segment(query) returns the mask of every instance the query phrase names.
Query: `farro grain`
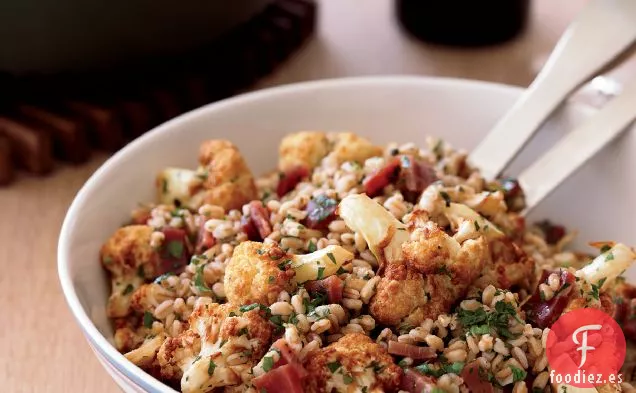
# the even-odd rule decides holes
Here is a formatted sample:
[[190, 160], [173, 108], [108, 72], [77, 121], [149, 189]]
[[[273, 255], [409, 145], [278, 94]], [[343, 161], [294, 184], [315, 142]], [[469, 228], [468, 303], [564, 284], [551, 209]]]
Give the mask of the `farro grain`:
[[416, 343], [414, 339], [408, 334], [404, 334], [399, 336], [398, 335], [397, 341], [401, 343], [410, 344], [414, 344]]
[[528, 392], [527, 387], [525, 381], [518, 381], [520, 382], [516, 382], [513, 388], [512, 393], [526, 393]]
[[464, 349], [460, 348], [458, 349], [448, 350], [444, 352], [444, 355], [446, 359], [450, 362], [463, 362], [466, 360], [467, 356], [467, 351]]
[[356, 333], [364, 333], [364, 329], [358, 324], [354, 324], [350, 323], [345, 326], [341, 328], [340, 332], [345, 335], [347, 334]]
[[298, 314], [297, 313], [296, 318], [298, 321], [296, 324], [297, 327], [301, 332], [306, 333], [310, 331], [310, 324], [305, 314]]
[[494, 371], [498, 371], [502, 365], [504, 359], [503, 355], [492, 352], [493, 354], [497, 354], [496, 355], [491, 361], [491, 370]]
[[543, 371], [547, 366], [548, 363], [547, 358], [545, 353], [543, 353], [536, 361], [533, 367], [533, 371], [536, 373]]
[[487, 305], [491, 307], [493, 306], [493, 300], [495, 295], [496, 289], [493, 285], [488, 285], [484, 290], [482, 294], [482, 301], [484, 305]]
[[339, 324], [342, 324], [346, 322], [346, 313], [343, 307], [339, 304], [329, 304], [328, 306], [330, 313], [336, 316]]
[[213, 283], [212, 290], [216, 296], [220, 298], [224, 298], [226, 297], [224, 288], [224, 284], [220, 282], [218, 282], [214, 284]]
[[475, 337], [471, 335], [469, 335], [466, 337], [466, 341], [469, 349], [471, 353], [475, 354], [479, 353], [480, 350], [476, 340], [475, 341]]
[[303, 301], [303, 299], [301, 295], [295, 294], [297, 295], [293, 295], [291, 299], [291, 303], [295, 312], [298, 314], [304, 314], [305, 312], [305, 307]]
[[542, 348], [546, 348], [547, 344], [547, 341], [550, 330], [550, 328], [545, 328], [542, 333], [541, 338], [541, 342]]
[[320, 334], [325, 332], [331, 328], [331, 321], [328, 319], [323, 319], [313, 323], [311, 326], [311, 331], [317, 334]]
[[496, 338], [495, 341], [493, 348], [495, 352], [499, 353], [505, 356], [509, 356], [510, 352], [503, 341], [499, 338]]
[[280, 301], [275, 303], [270, 306], [270, 310], [273, 315], [289, 316], [294, 310], [294, 309], [290, 303], [284, 301]]
[[174, 302], [174, 300], [169, 299], [164, 301], [155, 308], [154, 312], [154, 316], [158, 319], [165, 319], [168, 314], [172, 311], [172, 307]]
[[549, 378], [549, 374], [547, 371], [543, 371], [536, 376], [532, 384], [533, 388], [540, 389], [541, 389], [545, 388], [548, 383]]
[[425, 338], [424, 340], [427, 344], [430, 347], [434, 349], [438, 352], [441, 352], [444, 348], [444, 344], [442, 339], [441, 338], [431, 334], [428, 334]]
[[349, 299], [360, 299], [360, 293], [355, 289], [349, 287], [345, 287], [343, 291], [343, 294], [344, 298]]
[[319, 349], [321, 345], [320, 341], [316, 340], [313, 340], [306, 345], [302, 348], [298, 355], [300, 361], [302, 361], [312, 352]]
[[361, 253], [367, 248], [367, 243], [363, 236], [360, 234], [356, 232], [354, 236], [355, 245], [358, 252]]
[[467, 311], [474, 311], [478, 309], [482, 306], [479, 302], [473, 299], [466, 299], [468, 300], [463, 300], [460, 304], [461, 308]]
[[342, 302], [343, 306], [351, 310], [359, 311], [362, 307], [362, 301], [358, 299], [348, 299], [346, 298], [342, 300]]
[[513, 357], [519, 362], [523, 369], [527, 369], [528, 367], [528, 361], [525, 353], [521, 348], [517, 347], [513, 347], [512, 352]]

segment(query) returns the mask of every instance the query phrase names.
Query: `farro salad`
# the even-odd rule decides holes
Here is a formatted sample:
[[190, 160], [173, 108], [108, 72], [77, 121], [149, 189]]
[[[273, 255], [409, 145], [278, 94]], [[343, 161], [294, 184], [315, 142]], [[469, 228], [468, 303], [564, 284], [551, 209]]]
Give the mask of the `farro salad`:
[[[488, 182], [466, 162], [467, 154], [431, 137], [424, 146], [391, 144], [382, 148], [355, 134], [305, 131], [288, 135], [280, 142], [278, 170], [256, 179], [236, 146], [225, 140], [209, 140], [200, 145], [197, 169], [166, 168], [156, 178], [157, 199], [134, 210], [130, 222], [116, 231], [100, 250], [101, 265], [111, 274], [112, 290], [106, 310], [115, 327], [115, 345], [132, 363], [181, 392], [383, 392], [551, 392], [545, 346], [549, 326], [564, 312], [583, 307], [600, 309], [617, 318], [628, 338], [636, 339], [636, 289], [623, 281], [622, 273], [636, 258], [632, 248], [615, 242], [590, 243], [599, 250], [594, 256], [567, 250], [566, 246], [576, 234], [548, 221], [530, 224], [518, 213], [524, 208], [523, 191], [512, 178]], [[603, 387], [615, 391], [635, 391], [630, 382], [635, 362], [627, 356], [622, 384]]]

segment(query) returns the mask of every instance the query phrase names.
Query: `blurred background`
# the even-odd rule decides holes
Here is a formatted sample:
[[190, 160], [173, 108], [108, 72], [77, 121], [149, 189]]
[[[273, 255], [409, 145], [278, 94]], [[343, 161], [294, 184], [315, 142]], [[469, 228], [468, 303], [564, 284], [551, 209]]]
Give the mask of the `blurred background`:
[[95, 163], [153, 127], [186, 111], [249, 90], [287, 83], [333, 77], [385, 74], [408, 74], [459, 77], [526, 86], [532, 81], [562, 32], [586, 1], [555, 2], [548, 0], [493, 0], [486, 2], [459, 0], [258, 0], [224, 1], [187, 0], [178, 3], [162, 0], [109, 3], [80, 0], [25, 0], [1, 2], [0, 12], [0, 185], [9, 185], [17, 179], [52, 175], [69, 166]]
[[[0, 298], [0, 308], [11, 313], [4, 331], [20, 332], [21, 345], [0, 334], [0, 347], [7, 349], [0, 360], [0, 377], [5, 391], [115, 392], [116, 386], [98, 364], [69, 315], [57, 282], [55, 256], [58, 230], [72, 198], [93, 171], [122, 146], [157, 125], [184, 112], [242, 92], [294, 82], [348, 76], [403, 74], [467, 78], [527, 87], [539, 71], [562, 33], [587, 0], [234, 0], [230, 1], [190, 0], [148, 0], [99, 2], [94, 0], [13, 0], [0, 2], [0, 205], [4, 213], [0, 231], [0, 262], [10, 273], [0, 275], [0, 288], [7, 289]], [[636, 73], [634, 62], [630, 61], [585, 88], [579, 98], [594, 104], [620, 88], [620, 81]], [[35, 359], [54, 359], [54, 364], [37, 366], [38, 380], [32, 380]], [[20, 282], [9, 282], [11, 277], [21, 277]]]

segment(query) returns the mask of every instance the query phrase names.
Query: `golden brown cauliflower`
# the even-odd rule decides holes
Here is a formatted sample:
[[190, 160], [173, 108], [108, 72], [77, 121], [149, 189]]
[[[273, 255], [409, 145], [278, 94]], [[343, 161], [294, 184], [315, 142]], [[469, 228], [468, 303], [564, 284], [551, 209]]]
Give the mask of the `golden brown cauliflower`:
[[130, 225], [118, 229], [100, 249], [100, 259], [102, 264], [111, 274], [112, 289], [107, 308], [108, 317], [123, 317], [129, 313], [132, 293], [143, 283], [144, 277], [137, 274], [140, 270], [144, 273], [153, 271], [158, 257], [157, 251], [151, 247], [150, 240], [153, 228], [143, 225]]
[[211, 304], [199, 303], [189, 318], [190, 328], [178, 336], [166, 339], [158, 351], [157, 360], [162, 377], [172, 381], [180, 379], [182, 393], [198, 393], [209, 392], [221, 387], [241, 384], [245, 380], [251, 380], [251, 368], [262, 357], [269, 347], [272, 337], [273, 325], [263, 316], [264, 312], [256, 305], [237, 307], [230, 304]]
[[383, 155], [383, 150], [380, 146], [376, 146], [366, 139], [351, 132], [340, 132], [335, 135], [335, 142], [330, 154], [335, 159], [338, 164], [351, 161], [355, 161], [362, 164], [369, 158]]
[[[370, 313], [381, 323], [394, 326], [404, 323], [417, 326], [426, 318], [435, 318], [441, 313], [450, 311], [451, 306], [465, 294], [472, 283], [479, 275], [489, 258], [487, 241], [484, 234], [468, 235], [462, 228], [463, 223], [458, 227], [454, 236], [450, 236], [435, 223], [429, 220], [428, 212], [417, 210], [405, 217], [406, 225], [395, 219], [388, 211], [365, 195], [350, 195], [343, 199], [339, 206], [339, 213], [349, 227], [363, 236], [380, 262], [379, 274], [381, 278], [370, 304]], [[477, 219], [467, 222], [472, 227], [483, 221]]]
[[225, 276], [223, 282], [227, 299], [230, 303], [238, 305], [255, 303], [259, 303], [268, 306], [275, 302], [282, 290], [292, 293], [297, 285], [293, 279], [295, 273], [285, 261], [289, 260], [289, 256], [277, 246], [258, 242], [246, 241], [235, 247], [231, 258], [225, 269]]
[[195, 210], [205, 203], [222, 207], [226, 210], [239, 209], [246, 203], [257, 198], [257, 191], [252, 174], [237, 147], [227, 140], [209, 140], [201, 144], [199, 154], [199, 166], [197, 170], [169, 167], [164, 169], [157, 175], [156, 184], [158, 199], [163, 204], [175, 204]]
[[233, 304], [238, 305], [258, 303], [268, 306], [276, 301], [281, 291], [285, 290], [290, 293], [295, 289], [296, 283], [292, 279], [295, 274], [289, 263], [284, 263], [291, 258], [277, 246], [256, 242], [246, 241], [235, 247], [232, 257], [225, 270], [224, 287], [228, 301]]
[[428, 222], [426, 227], [414, 229], [410, 240], [402, 244], [402, 261], [395, 261], [387, 264], [386, 269], [377, 287], [376, 292], [370, 303], [370, 312], [380, 322], [389, 325], [398, 325], [404, 323], [415, 327], [427, 318], [436, 319], [439, 314], [448, 312], [453, 304], [465, 295], [471, 283], [478, 277], [488, 258], [488, 248], [484, 237], [464, 241], [461, 245], [432, 222]]
[[282, 140], [279, 146], [279, 162], [278, 166], [280, 171], [285, 172], [301, 167], [311, 170], [320, 164], [320, 161], [328, 154], [330, 145], [325, 133], [318, 131], [302, 131], [286, 135]]
[[145, 279], [152, 279], [164, 273], [178, 271], [184, 267], [189, 259], [191, 247], [185, 231], [181, 229], [167, 227], [157, 233], [163, 240], [153, 246], [152, 240], [154, 229], [146, 225], [130, 225], [117, 229], [114, 233], [105, 243], [100, 250], [100, 259], [104, 267], [111, 273], [112, 289], [107, 308], [108, 317], [124, 317], [130, 312], [131, 298], [134, 293], [143, 283]]
[[394, 363], [392, 358], [383, 347], [374, 342], [366, 335], [359, 333], [353, 333], [344, 336], [336, 342], [315, 352], [306, 358], [304, 366], [308, 373], [305, 383], [305, 391], [309, 393], [325, 393], [334, 391], [341, 392], [361, 391], [372, 392], [392, 392], [398, 390], [402, 374], [402, 369]]
[[199, 152], [199, 164], [206, 169], [206, 175], [203, 184], [205, 190], [201, 202], [222, 207], [226, 210], [239, 209], [246, 203], [258, 197], [257, 191], [253, 176], [246, 162], [236, 146], [227, 140], [212, 140], [202, 143]]
[[356, 161], [361, 164], [368, 158], [382, 155], [383, 151], [381, 147], [373, 145], [370, 141], [351, 132], [328, 133], [317, 131], [303, 131], [291, 134], [283, 138], [279, 147], [279, 171], [288, 172], [298, 168], [303, 168], [311, 171], [320, 164], [323, 158], [328, 157], [337, 165], [350, 161]]

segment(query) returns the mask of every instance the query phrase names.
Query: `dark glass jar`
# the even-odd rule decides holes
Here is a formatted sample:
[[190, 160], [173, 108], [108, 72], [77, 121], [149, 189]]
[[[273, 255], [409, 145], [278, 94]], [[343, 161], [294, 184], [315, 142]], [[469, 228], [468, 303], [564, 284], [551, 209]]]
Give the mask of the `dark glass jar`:
[[405, 29], [414, 36], [426, 42], [437, 44], [457, 46], [482, 46], [496, 44], [510, 40], [522, 32], [526, 25], [529, 13], [529, 6], [530, 0], [396, 0], [396, 12], [398, 20]]

